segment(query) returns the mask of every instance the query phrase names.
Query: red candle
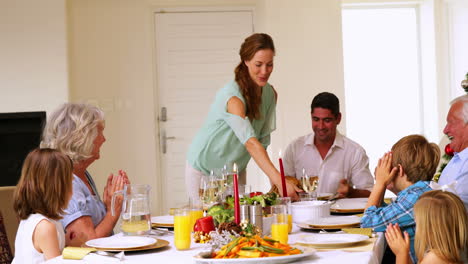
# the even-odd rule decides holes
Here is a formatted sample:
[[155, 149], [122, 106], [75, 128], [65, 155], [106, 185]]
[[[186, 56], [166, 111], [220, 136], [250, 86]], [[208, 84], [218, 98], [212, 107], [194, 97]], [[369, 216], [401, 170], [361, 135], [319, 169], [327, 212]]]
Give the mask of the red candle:
[[281, 152], [280, 150], [279, 158], [280, 172], [281, 176], [281, 180], [283, 193], [283, 197], [287, 197], [288, 196], [287, 193], [285, 177], [284, 173], [284, 169], [282, 160], [281, 156]]
[[237, 166], [235, 163], [233, 167], [234, 171], [233, 179], [234, 197], [234, 210], [235, 222], [236, 224], [240, 224], [240, 211], [239, 196], [238, 183]]

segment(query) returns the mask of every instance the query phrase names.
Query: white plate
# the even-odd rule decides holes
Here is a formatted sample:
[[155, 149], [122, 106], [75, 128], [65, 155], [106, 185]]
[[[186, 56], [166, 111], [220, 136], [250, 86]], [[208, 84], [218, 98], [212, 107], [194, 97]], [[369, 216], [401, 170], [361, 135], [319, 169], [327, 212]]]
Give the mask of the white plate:
[[110, 236], [112, 237], [107, 237], [90, 240], [86, 242], [86, 245], [90, 247], [110, 249], [125, 249], [141, 247], [148, 246], [156, 243], [157, 239], [151, 237], [139, 236]]
[[297, 224], [300, 228], [307, 229], [339, 229], [352, 227], [360, 225], [360, 217], [353, 215], [349, 216], [333, 216], [325, 217], [308, 221], [305, 223], [301, 223]]
[[298, 260], [304, 257], [311, 256], [315, 254], [315, 250], [309, 248], [304, 250], [303, 249], [304, 253], [295, 255], [282, 256], [276, 257], [251, 258], [247, 258], [225, 259], [212, 259], [202, 258], [197, 255], [193, 257], [195, 263], [202, 264], [208, 264], [212, 263], [217, 264], [225, 264], [223, 263], [230, 264], [234, 263], [255, 264], [261, 263], [264, 264], [271, 264], [290, 263]]
[[151, 223], [155, 225], [174, 225], [174, 216], [170, 215], [166, 215], [162, 216], [157, 216], [151, 217]]
[[310, 245], [317, 247], [325, 247], [329, 248], [344, 247], [353, 245], [360, 242], [365, 241], [370, 238], [367, 236], [356, 234], [312, 234], [308, 235], [302, 235], [295, 243]]
[[335, 202], [331, 207], [331, 211], [340, 211], [344, 212], [349, 211], [361, 211], [363, 212], [367, 203], [368, 198], [343, 198], [345, 199], [340, 199]]

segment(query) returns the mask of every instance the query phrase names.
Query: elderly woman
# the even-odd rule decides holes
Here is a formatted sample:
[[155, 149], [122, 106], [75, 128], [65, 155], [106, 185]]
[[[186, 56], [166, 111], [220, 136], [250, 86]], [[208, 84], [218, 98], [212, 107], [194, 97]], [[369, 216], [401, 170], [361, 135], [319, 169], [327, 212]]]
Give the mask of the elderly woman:
[[[57, 149], [70, 157], [73, 162], [73, 195], [63, 216], [62, 224], [66, 232], [66, 245], [78, 246], [87, 240], [111, 235], [114, 227], [118, 220], [119, 214], [112, 216], [111, 211], [111, 199], [114, 192], [122, 190], [124, 185], [130, 183], [125, 171], [119, 170], [118, 175], [110, 174], [107, 179], [107, 183], [104, 189], [102, 201], [95, 184], [87, 169], [93, 162], [100, 158], [100, 148], [106, 139], [103, 134], [105, 125], [104, 114], [99, 108], [91, 105], [67, 103], [57, 109], [50, 117], [44, 129], [41, 147]], [[121, 201], [116, 209], [120, 212]]]

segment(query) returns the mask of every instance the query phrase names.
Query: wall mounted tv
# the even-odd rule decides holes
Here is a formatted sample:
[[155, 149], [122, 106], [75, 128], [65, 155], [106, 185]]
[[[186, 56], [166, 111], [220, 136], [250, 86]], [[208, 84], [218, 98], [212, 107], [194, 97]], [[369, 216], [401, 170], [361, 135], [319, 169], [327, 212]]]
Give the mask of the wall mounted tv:
[[0, 186], [12, 186], [16, 185], [20, 177], [22, 165], [25, 158], [28, 153], [39, 146], [41, 137], [42, 130], [46, 121], [46, 112], [42, 111], [38, 112], [27, 112], [5, 113], [0, 113]]

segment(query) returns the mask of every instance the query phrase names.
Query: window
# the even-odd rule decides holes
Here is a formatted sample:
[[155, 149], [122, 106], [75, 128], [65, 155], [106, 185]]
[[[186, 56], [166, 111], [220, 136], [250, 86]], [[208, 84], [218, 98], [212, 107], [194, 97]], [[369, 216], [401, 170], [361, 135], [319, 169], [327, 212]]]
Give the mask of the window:
[[380, 157], [397, 141], [404, 136], [412, 134], [424, 134], [430, 141], [438, 142], [437, 133], [431, 133], [437, 130], [436, 118], [430, 118], [430, 114], [436, 112], [437, 105], [429, 105], [435, 97], [435, 88], [422, 86], [426, 83], [422, 78], [426, 74], [421, 57], [421, 30], [418, 6], [384, 6], [370, 7], [361, 6], [357, 7], [344, 7], [342, 13], [345, 84], [345, 110], [347, 122], [346, 135], [364, 147], [370, 159], [370, 169], [373, 171]]

